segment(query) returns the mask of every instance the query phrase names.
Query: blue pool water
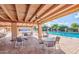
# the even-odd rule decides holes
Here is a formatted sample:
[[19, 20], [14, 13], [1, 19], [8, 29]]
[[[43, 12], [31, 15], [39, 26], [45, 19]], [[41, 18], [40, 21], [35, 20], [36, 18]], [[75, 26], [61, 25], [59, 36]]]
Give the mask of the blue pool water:
[[48, 32], [48, 34], [50, 34], [62, 36], [75, 38], [79, 38], [79, 33], [67, 32]]

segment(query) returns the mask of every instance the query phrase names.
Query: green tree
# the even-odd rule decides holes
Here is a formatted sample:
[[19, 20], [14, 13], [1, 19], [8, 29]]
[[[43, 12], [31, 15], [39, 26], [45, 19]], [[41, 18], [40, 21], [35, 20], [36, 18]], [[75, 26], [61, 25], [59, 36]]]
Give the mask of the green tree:
[[71, 25], [71, 29], [72, 28], [74, 32], [78, 32], [79, 26], [77, 23], [72, 23]]
[[68, 30], [68, 26], [64, 25], [60, 25], [59, 28], [60, 31], [64, 31], [67, 32]]
[[35, 26], [34, 25], [34, 30], [37, 31], [39, 29]]
[[43, 31], [47, 31], [47, 27], [48, 28], [45, 24], [42, 28]]
[[51, 26], [52, 29], [56, 31], [58, 31], [59, 27], [59, 25], [57, 24], [55, 24]]

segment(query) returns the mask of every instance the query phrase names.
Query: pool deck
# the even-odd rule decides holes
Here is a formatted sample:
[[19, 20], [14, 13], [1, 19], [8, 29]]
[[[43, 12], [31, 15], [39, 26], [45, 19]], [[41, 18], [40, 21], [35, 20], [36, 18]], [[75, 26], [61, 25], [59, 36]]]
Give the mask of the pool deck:
[[67, 54], [79, 54], [79, 39], [73, 38], [68, 38], [62, 37], [60, 41], [60, 45], [62, 50]]

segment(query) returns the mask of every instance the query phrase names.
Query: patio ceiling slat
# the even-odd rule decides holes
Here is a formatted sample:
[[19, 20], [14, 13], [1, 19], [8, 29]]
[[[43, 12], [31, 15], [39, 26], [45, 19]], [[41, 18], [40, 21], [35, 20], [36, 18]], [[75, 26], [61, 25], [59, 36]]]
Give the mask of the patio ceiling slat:
[[49, 18], [45, 19], [47, 20], [39, 21], [39, 23], [43, 23], [56, 19], [60, 17], [62, 17], [74, 12], [79, 11], [77, 10], [79, 7], [79, 5], [75, 5], [77, 4], [71, 6], [67, 8], [66, 8], [63, 10], [59, 12], [54, 14], [54, 15]]
[[10, 12], [9, 12], [5, 6], [7, 6], [2, 4], [0, 5], [1, 7], [9, 18], [13, 21], [15, 21], [17, 20], [13, 17], [12, 16]]
[[7, 21], [11, 19], [6, 19], [4, 16], [0, 15], [1, 18], [5, 20], [3, 21], [7, 20]]
[[0, 17], [0, 22], [13, 22], [10, 20], [6, 20]]
[[0, 17], [0, 22], [4, 22], [5, 24], [5, 22], [14, 23], [24, 23], [29, 24], [30, 27], [30, 24], [37, 24], [35, 23], [31, 23], [25, 22], [21, 22], [17, 21], [19, 22], [15, 21], [5, 20], [1, 18]]
[[37, 15], [37, 14], [45, 5], [46, 4], [41, 4], [36, 11], [29, 20], [31, 22], [34, 20], [32, 18]]
[[23, 4], [16, 4], [15, 6], [18, 19], [18, 21], [22, 21], [22, 23], [25, 16], [25, 13], [27, 10], [26, 11], [27, 5]]
[[4, 12], [0, 7], [0, 18], [1, 18], [5, 21], [6, 20], [10, 20], [7, 16], [7, 14], [6, 16]]
[[[61, 4], [53, 8], [51, 9], [53, 10], [51, 10], [46, 14], [41, 17], [42, 20], [46, 18], [51, 16], [52, 15], [56, 12], [60, 10], [58, 9], [61, 9], [67, 5], [65, 4]], [[34, 22], [37, 22], [42, 21], [39, 19], [36, 21]]]
[[29, 22], [30, 17], [33, 15], [40, 5], [41, 4], [31, 4], [28, 11], [27, 15], [25, 19], [25, 22]]
[[46, 14], [50, 11], [57, 6], [59, 5], [57, 4], [49, 4], [51, 5], [47, 4], [42, 10], [43, 11], [39, 11], [38, 15], [38, 19], [37, 20], [35, 19], [34, 18], [33, 22], [37, 22], [39, 19], [40, 18]]
[[27, 16], [30, 6], [30, 4], [28, 4], [26, 10], [27, 10], [25, 14], [24, 20], [23, 20], [25, 23]]

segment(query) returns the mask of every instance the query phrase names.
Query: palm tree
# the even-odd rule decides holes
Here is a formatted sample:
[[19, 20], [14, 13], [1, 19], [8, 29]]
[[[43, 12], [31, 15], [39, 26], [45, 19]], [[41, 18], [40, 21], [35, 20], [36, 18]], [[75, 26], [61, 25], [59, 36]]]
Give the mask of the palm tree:
[[67, 32], [68, 28], [68, 26], [64, 25], [60, 25], [59, 28], [60, 31], [64, 31]]
[[55, 24], [51, 26], [52, 29], [56, 31], [58, 31], [59, 27], [59, 25], [57, 24]]
[[79, 25], [76, 23], [72, 23], [71, 25], [71, 29], [72, 28], [74, 32], [79, 32]]
[[44, 30], [42, 31], [47, 31], [47, 28], [49, 28], [45, 25], [43, 25], [42, 29]]

